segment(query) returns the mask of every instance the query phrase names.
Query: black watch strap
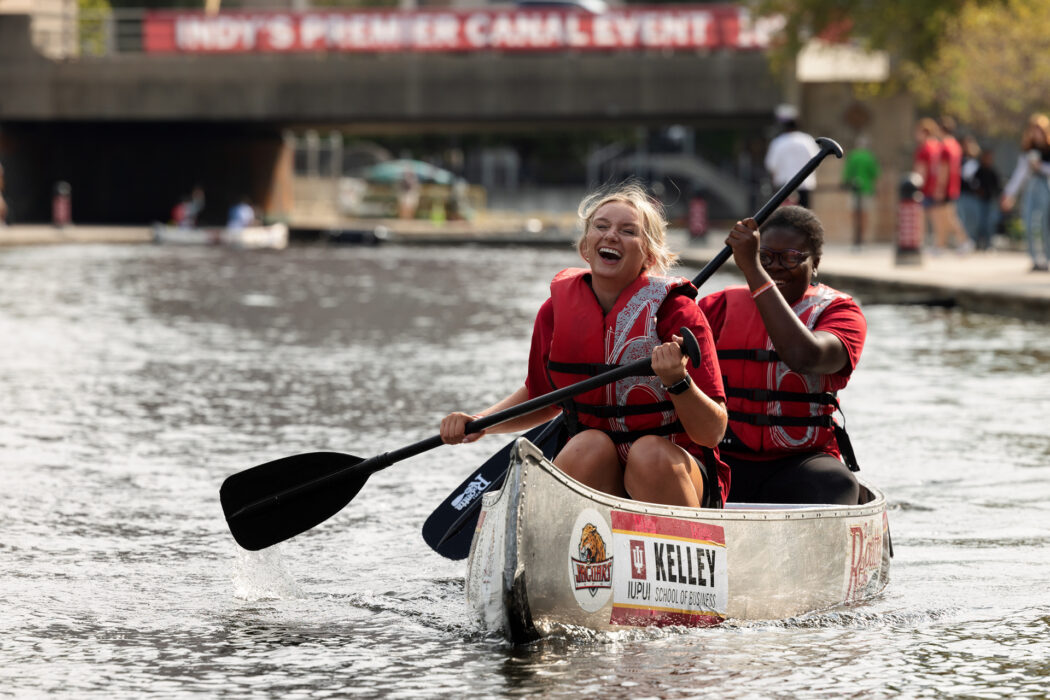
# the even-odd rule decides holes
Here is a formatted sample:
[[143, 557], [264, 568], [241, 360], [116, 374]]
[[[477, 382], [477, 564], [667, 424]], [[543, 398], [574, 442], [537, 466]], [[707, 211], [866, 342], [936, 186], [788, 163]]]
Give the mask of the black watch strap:
[[676, 395], [686, 392], [692, 384], [691, 377], [687, 374], [685, 377], [669, 386], [665, 386], [665, 389], [671, 394]]

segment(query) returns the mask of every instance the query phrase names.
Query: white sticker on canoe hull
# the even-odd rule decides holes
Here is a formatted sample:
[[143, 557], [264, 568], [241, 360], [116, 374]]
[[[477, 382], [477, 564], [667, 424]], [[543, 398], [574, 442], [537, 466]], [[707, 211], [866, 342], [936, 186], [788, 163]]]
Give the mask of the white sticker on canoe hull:
[[728, 573], [724, 529], [718, 526], [682, 519], [612, 511], [613, 539], [612, 557], [630, 564], [618, 568], [614, 573], [611, 623], [636, 626], [657, 625], [705, 626], [719, 623], [725, 618], [728, 602]]
[[581, 608], [588, 612], [594, 612], [602, 608], [608, 601], [612, 591], [613, 571], [613, 558], [610, 548], [612, 539], [609, 527], [604, 517], [595, 509], [585, 509], [579, 513], [570, 535], [568, 551], [569, 580], [572, 586], [574, 595]]

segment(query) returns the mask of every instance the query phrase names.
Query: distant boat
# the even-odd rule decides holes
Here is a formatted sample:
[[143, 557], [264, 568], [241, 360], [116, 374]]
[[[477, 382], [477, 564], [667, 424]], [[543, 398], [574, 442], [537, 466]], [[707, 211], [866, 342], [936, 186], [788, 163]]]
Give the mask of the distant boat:
[[283, 223], [232, 228], [211, 228], [181, 227], [158, 223], [153, 225], [153, 239], [155, 243], [170, 245], [223, 245], [236, 248], [269, 249], [282, 249], [288, 246], [289, 233], [287, 225]]

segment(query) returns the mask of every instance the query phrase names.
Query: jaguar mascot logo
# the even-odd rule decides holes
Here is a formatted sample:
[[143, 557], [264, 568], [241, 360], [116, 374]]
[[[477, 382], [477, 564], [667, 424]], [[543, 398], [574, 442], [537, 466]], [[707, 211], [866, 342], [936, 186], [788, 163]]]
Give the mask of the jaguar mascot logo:
[[570, 567], [576, 592], [585, 592], [593, 598], [601, 591], [612, 589], [612, 571], [613, 559], [608, 556], [605, 538], [603, 538], [597, 526], [592, 522], [584, 521], [578, 540], [576, 556], [570, 556]]
[[578, 549], [579, 551], [579, 559], [584, 562], [593, 563], [603, 562], [607, 559], [605, 543], [595, 526], [588, 522], [584, 527], [581, 536]]

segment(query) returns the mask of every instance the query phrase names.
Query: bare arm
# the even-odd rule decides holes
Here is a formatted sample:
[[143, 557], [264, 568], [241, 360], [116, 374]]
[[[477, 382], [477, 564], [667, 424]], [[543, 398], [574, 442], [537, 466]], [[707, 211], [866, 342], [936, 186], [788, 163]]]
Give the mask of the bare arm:
[[[844, 368], [849, 358], [845, 346], [837, 336], [823, 331], [810, 331], [796, 315], [776, 285], [754, 299], [778, 357], [794, 371], [809, 374], [832, 374]], [[752, 292], [773, 280], [758, 261], [759, 235], [754, 219], [747, 219], [736, 224], [725, 242], [733, 248], [735, 261], [744, 276]]]
[[[721, 440], [724, 435], [728, 419], [723, 400], [715, 400], [705, 394], [693, 382], [685, 392], [670, 395], [677, 414], [689, 438], [698, 444], [707, 447], [715, 447]], [[673, 336], [673, 342], [666, 343], [654, 348], [652, 359], [653, 370], [665, 386], [670, 386], [686, 376], [688, 359], [681, 351], [682, 337]]]
[[936, 179], [937, 187], [937, 197], [938, 201], [944, 201], [947, 197], [947, 193], [950, 170], [949, 164], [946, 158], [941, 158], [937, 164], [937, 175]]
[[440, 433], [443, 441], [447, 444], [458, 444], [464, 442], [472, 442], [489, 433], [507, 433], [523, 431], [552, 419], [560, 413], [560, 408], [553, 406], [537, 410], [527, 414], [498, 424], [479, 433], [465, 434], [465, 427], [468, 422], [523, 403], [529, 399], [527, 388], [523, 385], [502, 400], [473, 416], [462, 412], [454, 412], [448, 415], [442, 420]]

